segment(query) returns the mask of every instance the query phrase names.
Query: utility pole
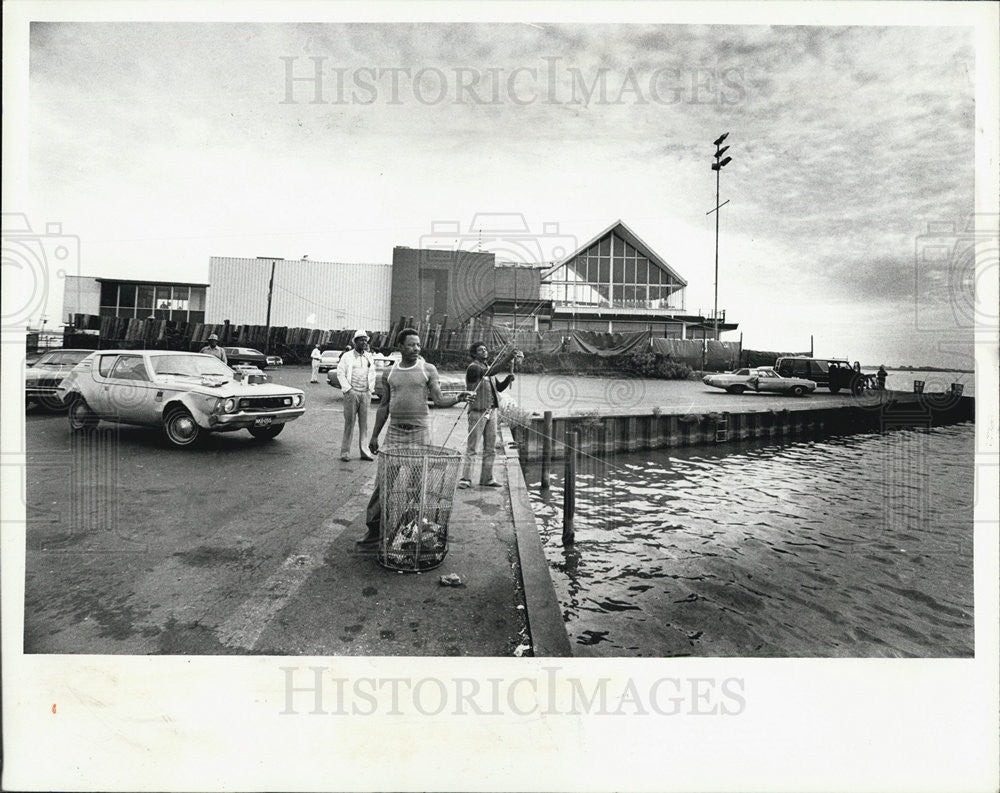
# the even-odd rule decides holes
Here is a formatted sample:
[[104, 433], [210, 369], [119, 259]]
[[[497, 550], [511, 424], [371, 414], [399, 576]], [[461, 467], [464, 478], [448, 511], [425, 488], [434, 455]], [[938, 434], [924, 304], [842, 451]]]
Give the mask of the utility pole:
[[514, 344], [516, 347], [517, 316], [517, 287], [518, 265], [515, 260], [513, 270], [514, 279], [513, 288], [514, 293], [513, 316], [513, 324]]
[[269, 340], [271, 320], [271, 310], [276, 260], [272, 260], [268, 292], [266, 318], [266, 324], [264, 346], [264, 352], [265, 356], [269, 354]]
[[715, 333], [715, 339], [719, 341], [718, 298], [718, 263], [719, 241], [719, 210], [728, 200], [722, 204], [719, 203], [720, 193], [720, 179], [721, 169], [731, 161], [731, 157], [720, 158], [730, 146], [720, 147], [722, 143], [729, 136], [727, 131], [712, 143], [717, 147], [714, 156], [715, 161], [711, 167], [716, 173], [717, 178], [716, 191], [716, 207], [705, 214], [716, 213], [715, 235], [715, 266], [714, 289], [714, 303], [713, 314]]

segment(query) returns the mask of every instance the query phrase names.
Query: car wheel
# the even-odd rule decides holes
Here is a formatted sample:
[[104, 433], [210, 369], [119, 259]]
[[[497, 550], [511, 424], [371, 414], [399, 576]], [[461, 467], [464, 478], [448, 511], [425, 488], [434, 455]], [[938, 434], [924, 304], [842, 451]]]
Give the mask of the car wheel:
[[68, 412], [68, 418], [71, 431], [78, 431], [94, 427], [98, 424], [99, 420], [98, 416], [90, 409], [85, 399], [81, 396], [77, 396], [70, 404]]
[[791, 393], [795, 396], [804, 396], [806, 392], [806, 388], [801, 385], [796, 385], [791, 389]]
[[284, 424], [272, 425], [268, 427], [253, 428], [249, 428], [249, 432], [255, 439], [263, 441], [268, 441], [276, 437], [284, 429]]
[[746, 386], [740, 385], [733, 385], [726, 390], [730, 393], [738, 395], [744, 393], [746, 390]]
[[857, 396], [861, 395], [864, 389], [863, 386], [863, 382], [860, 378], [856, 378], [851, 384], [850, 388], [852, 395]]
[[180, 447], [186, 447], [195, 444], [201, 436], [201, 430], [187, 409], [180, 407], [172, 409], [165, 415], [163, 428], [165, 436], [171, 444]]
[[57, 396], [40, 395], [36, 399], [42, 408], [50, 412], [62, 412], [66, 410], [67, 406], [63, 400]]

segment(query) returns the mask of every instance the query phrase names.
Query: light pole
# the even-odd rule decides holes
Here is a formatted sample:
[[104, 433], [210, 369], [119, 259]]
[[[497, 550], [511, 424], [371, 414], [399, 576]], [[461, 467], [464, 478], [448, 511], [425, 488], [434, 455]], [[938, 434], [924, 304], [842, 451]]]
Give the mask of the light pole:
[[718, 262], [719, 240], [719, 208], [729, 201], [719, 204], [720, 192], [720, 177], [721, 169], [731, 161], [731, 157], [721, 158], [730, 146], [720, 147], [722, 143], [729, 136], [727, 131], [712, 143], [717, 147], [714, 156], [715, 162], [710, 166], [716, 173], [716, 206], [707, 214], [716, 213], [715, 253], [714, 301], [713, 314], [715, 332], [715, 339], [719, 341], [718, 296]]

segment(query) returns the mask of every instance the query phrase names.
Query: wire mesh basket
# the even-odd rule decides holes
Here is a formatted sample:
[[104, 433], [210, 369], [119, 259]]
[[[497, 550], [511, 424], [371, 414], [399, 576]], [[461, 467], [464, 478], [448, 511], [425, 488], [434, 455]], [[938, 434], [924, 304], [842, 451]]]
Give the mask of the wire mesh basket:
[[380, 564], [389, 569], [409, 571], [429, 570], [441, 564], [448, 550], [448, 523], [459, 476], [462, 457], [459, 451], [445, 447], [420, 444], [383, 449], [379, 455], [379, 468], [382, 530], [378, 558]]

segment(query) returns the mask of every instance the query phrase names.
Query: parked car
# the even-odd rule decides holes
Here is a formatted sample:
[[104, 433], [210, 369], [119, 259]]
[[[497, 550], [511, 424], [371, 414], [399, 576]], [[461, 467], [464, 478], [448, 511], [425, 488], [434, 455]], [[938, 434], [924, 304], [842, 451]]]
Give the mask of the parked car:
[[260, 369], [264, 369], [269, 365], [267, 357], [260, 351], [252, 348], [238, 347], [225, 347], [228, 364], [231, 366], [239, 364], [244, 364], [258, 367]]
[[323, 373], [336, 368], [340, 358], [344, 351], [342, 350], [326, 350], [321, 353], [319, 368], [319, 372]]
[[30, 365], [25, 373], [26, 402], [35, 402], [45, 409], [54, 412], [65, 410], [66, 406], [56, 390], [66, 375], [82, 360], [92, 353], [92, 350], [69, 349], [48, 350]]
[[866, 378], [846, 360], [829, 358], [815, 358], [794, 356], [778, 358], [774, 368], [782, 377], [795, 377], [811, 379], [819, 386], [827, 387], [834, 395], [844, 388], [856, 394], [864, 388]]
[[97, 424], [99, 420], [161, 428], [169, 442], [178, 447], [190, 446], [207, 432], [227, 432], [246, 429], [259, 440], [270, 440], [279, 434], [287, 423], [304, 414], [304, 394], [302, 390], [274, 384], [238, 381], [233, 370], [209, 354], [152, 350], [102, 350], [90, 354], [69, 373], [60, 385], [59, 394], [69, 405], [70, 430], [77, 431]]
[[283, 360], [280, 356], [274, 355], [267, 355], [266, 358], [267, 366], [273, 367], [282, 366], [283, 364]]
[[784, 393], [800, 396], [813, 392], [816, 388], [816, 382], [807, 379], [791, 377], [782, 377], [773, 369], [758, 369], [747, 381], [747, 387], [757, 392]]
[[714, 374], [703, 377], [703, 383], [710, 386], [723, 389], [734, 394], [740, 394], [748, 389], [747, 381], [759, 371], [767, 369], [767, 367], [760, 367], [758, 368], [742, 368], [729, 373]]
[[[375, 391], [372, 397], [372, 401], [380, 401], [385, 388], [385, 380], [392, 366], [397, 365], [401, 359], [401, 355], [397, 350], [387, 355], [375, 353], [374, 360], [376, 371], [376, 380]], [[442, 393], [448, 395], [461, 392], [465, 390], [464, 380], [452, 380], [440, 379], [440, 386]], [[335, 368], [328, 373], [328, 381], [331, 386], [340, 389], [339, 379]], [[433, 407], [433, 402], [428, 395], [428, 403]]]
[[[381, 401], [381, 392], [384, 390], [384, 378], [387, 374], [390, 367], [397, 363], [393, 358], [379, 353], [373, 353], [376, 376], [376, 382], [375, 391], [372, 397], [372, 401]], [[329, 385], [340, 390], [340, 385], [336, 365], [328, 371], [328, 381]]]

